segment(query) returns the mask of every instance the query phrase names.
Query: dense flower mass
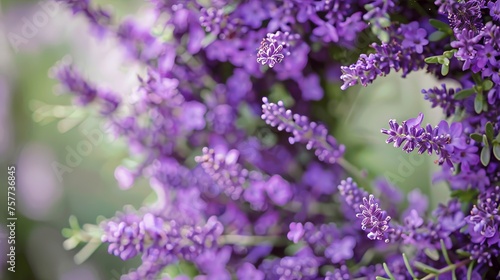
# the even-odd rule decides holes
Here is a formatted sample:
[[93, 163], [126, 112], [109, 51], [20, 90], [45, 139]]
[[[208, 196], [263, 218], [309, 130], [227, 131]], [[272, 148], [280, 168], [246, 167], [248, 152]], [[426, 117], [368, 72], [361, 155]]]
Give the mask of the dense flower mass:
[[[140, 256], [141, 265], [120, 279], [272, 280], [305, 279], [421, 279], [495, 279], [500, 273], [500, 108], [500, 6], [499, 1], [477, 0], [396, 1], [388, 0], [341, 1], [337, 0], [230, 1], [150, 0], [144, 6], [156, 20], [144, 23], [140, 18], [117, 22], [113, 14], [86, 0], [58, 0], [76, 15], [86, 18], [95, 36], [112, 38], [124, 52], [124, 60], [140, 65], [137, 88], [123, 94], [94, 84], [66, 58], [52, 69], [51, 75], [60, 82], [62, 91], [72, 93], [78, 106], [96, 105], [113, 135], [127, 141], [131, 159], [115, 169], [116, 184], [124, 189], [133, 187], [137, 179], [145, 178], [158, 200], [136, 211], [128, 209], [102, 222], [95, 232], [111, 254], [126, 260]], [[400, 122], [389, 120], [389, 128], [380, 130], [394, 146], [408, 152], [435, 154], [441, 169], [434, 176], [433, 182], [444, 181], [449, 185], [452, 197], [432, 211], [432, 202], [424, 195], [428, 183], [422, 179], [415, 190], [374, 176], [375, 168], [363, 157], [355, 157], [368, 148], [366, 131], [338, 130], [353, 104], [337, 92], [359, 85], [366, 86], [391, 72], [401, 72], [403, 77], [422, 68], [438, 79], [455, 80], [459, 88], [441, 81], [441, 86], [423, 89], [418, 96], [443, 113], [444, 118], [435, 125], [422, 125], [423, 115]], [[348, 133], [353, 133], [360, 143], [344, 142]]]

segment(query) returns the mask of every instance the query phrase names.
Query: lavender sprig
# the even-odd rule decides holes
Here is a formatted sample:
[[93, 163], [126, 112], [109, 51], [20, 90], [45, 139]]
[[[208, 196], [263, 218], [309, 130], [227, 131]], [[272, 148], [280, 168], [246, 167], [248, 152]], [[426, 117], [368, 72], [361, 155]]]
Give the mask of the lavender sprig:
[[205, 171], [224, 192], [226, 195], [235, 200], [239, 199], [244, 189], [244, 185], [248, 179], [249, 172], [239, 164], [237, 162], [239, 155], [238, 150], [230, 150], [225, 156], [221, 154], [216, 154], [215, 150], [204, 147], [202, 156], [198, 156], [194, 159], [202, 166]]
[[393, 118], [389, 122], [390, 129], [381, 129], [381, 132], [389, 136], [385, 143], [394, 143], [394, 147], [402, 147], [403, 151], [410, 153], [416, 149], [420, 155], [427, 151], [428, 155], [435, 153], [440, 156], [437, 162], [440, 166], [445, 163], [449, 166], [453, 168], [452, 155], [454, 149], [465, 149], [465, 143], [462, 134], [462, 127], [460, 123], [455, 123], [450, 126], [444, 120], [440, 122], [438, 126], [432, 127], [429, 123], [424, 129], [421, 125], [424, 116], [421, 112], [418, 117], [404, 121], [399, 124]]
[[275, 127], [280, 131], [284, 130], [285, 131], [294, 134], [289, 139], [290, 144], [299, 143], [307, 144], [305, 145], [308, 150], [315, 149], [315, 154], [319, 160], [331, 164], [337, 163], [343, 155], [345, 150], [345, 146], [337, 143], [336, 139], [332, 136], [328, 135], [328, 131], [324, 125], [309, 121], [308, 117], [297, 114], [293, 114], [291, 110], [287, 110], [284, 106], [284, 103], [279, 100], [277, 104], [269, 102], [265, 96], [262, 100], [264, 103], [262, 106], [263, 113], [261, 117], [268, 124], [273, 127]]
[[99, 88], [89, 82], [76, 70], [74, 68], [69, 58], [65, 58], [51, 69], [51, 75], [61, 83], [62, 90], [67, 91], [75, 95], [75, 103], [81, 106], [85, 106], [93, 102], [99, 103], [101, 110], [100, 109], [101, 114], [106, 115], [112, 114], [118, 107], [122, 99], [115, 93], [106, 89]]
[[389, 242], [389, 235], [393, 230], [390, 226], [391, 217], [387, 215], [387, 212], [382, 210], [379, 206], [379, 202], [374, 196], [359, 188], [352, 178], [348, 178], [347, 180], [343, 180], [338, 187], [340, 194], [344, 200], [356, 213], [356, 218], [362, 219], [361, 223], [361, 227], [364, 231], [368, 232], [367, 237], [372, 240], [384, 240], [385, 244]]
[[159, 259], [166, 260], [166, 264], [179, 258], [186, 260], [193, 260], [205, 250], [217, 247], [217, 240], [222, 233], [224, 228], [215, 216], [209, 218], [204, 226], [199, 226], [184, 224], [180, 221], [164, 219], [164, 218], [148, 213], [141, 217], [135, 214], [125, 214], [118, 218], [103, 222], [102, 226], [104, 230], [102, 238], [102, 242], [109, 243], [108, 252], [125, 260], [132, 258], [138, 254], [142, 253], [145, 258], [151, 261], [156, 261]]

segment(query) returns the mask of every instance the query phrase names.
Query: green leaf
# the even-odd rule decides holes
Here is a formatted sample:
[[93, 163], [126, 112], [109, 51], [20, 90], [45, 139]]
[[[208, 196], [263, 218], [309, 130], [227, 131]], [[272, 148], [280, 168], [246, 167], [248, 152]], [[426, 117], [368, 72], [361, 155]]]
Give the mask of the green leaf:
[[404, 253], [402, 254], [405, 265], [409, 273], [413, 279], [418, 279], [415, 275], [413, 270], [411, 266], [410, 265], [409, 261]]
[[427, 63], [438, 63], [438, 60], [440, 56], [430, 56], [432, 57], [428, 57], [423, 60]]
[[447, 250], [444, 243], [443, 239], [440, 239], [441, 250], [445, 260], [448, 265], [452, 265], [452, 262], [451, 262], [449, 257], [448, 254]]
[[383, 266], [383, 267], [387, 275], [390, 279], [391, 280], [395, 280], [395, 278], [389, 269], [386, 263], [384, 261]]
[[378, 24], [383, 28], [389, 27], [391, 24], [390, 20], [387, 18], [386, 18], [383, 17], [378, 19]]
[[416, 267], [422, 271], [426, 273], [430, 273], [435, 274], [437, 275], [439, 272], [439, 270], [437, 269], [420, 262], [416, 261], [414, 263], [415, 267]]
[[373, 24], [371, 29], [373, 34], [375, 34], [381, 42], [385, 43], [389, 42], [390, 38], [389, 33], [383, 29], [379, 28], [376, 24]]
[[478, 114], [480, 114], [482, 112], [483, 108], [483, 95], [478, 93], [475, 98], [474, 103], [475, 112]]
[[435, 261], [439, 260], [439, 254], [437, 250], [435, 249], [426, 248], [424, 251], [425, 254], [430, 258]]
[[213, 32], [211, 33], [210, 33], [203, 38], [201, 42], [202, 46], [202, 47], [206, 47], [212, 43], [217, 39], [217, 37]]
[[449, 61], [448, 64], [443, 64], [441, 68], [441, 73], [444, 77], [445, 76], [449, 73]]
[[476, 133], [472, 133], [470, 136], [470, 138], [479, 143], [482, 142], [483, 138], [483, 135], [481, 134]]
[[225, 15], [227, 15], [231, 13], [236, 9], [236, 5], [226, 5], [223, 9]]
[[472, 269], [474, 265], [475, 261], [472, 261], [469, 265], [467, 273], [467, 280], [471, 280], [472, 278]]
[[69, 224], [71, 229], [79, 231], [81, 229], [79, 224], [78, 221], [77, 217], [73, 215], [72, 214], [69, 218]]
[[493, 140], [493, 135], [494, 133], [493, 126], [491, 122], [487, 122], [485, 127], [486, 135], [488, 140], [491, 141]]
[[485, 80], [483, 83], [483, 86], [484, 90], [488, 91], [489, 90], [493, 87], [493, 82], [489, 80]]
[[465, 251], [461, 249], [459, 249], [455, 252], [460, 256], [465, 257], [470, 257], [471, 255], [470, 253]]
[[481, 163], [484, 165], [482, 166], [487, 166], [489, 164], [491, 155], [491, 151], [488, 146], [484, 146], [481, 151], [480, 157]]
[[74, 232], [72, 229], [68, 228], [63, 228], [61, 232], [63, 237], [67, 238], [71, 238], [73, 236]]
[[446, 50], [443, 54], [443, 56], [449, 59], [451, 59], [456, 52], [456, 51], [454, 48], [453, 50], [447, 51]]
[[436, 42], [441, 40], [449, 36], [448, 35], [448, 34], [439, 30], [434, 32], [429, 35], [428, 40], [432, 42]]
[[496, 159], [500, 160], [500, 143], [497, 143], [493, 144], [493, 153]]
[[451, 193], [451, 197], [459, 199], [459, 201], [468, 202], [476, 199], [478, 194], [478, 191], [474, 189], [469, 189], [465, 190], [460, 190], [452, 191]]
[[484, 146], [489, 148], [489, 143], [488, 139], [486, 135], [483, 135], [482, 138], [482, 142], [484, 145]]
[[440, 31], [444, 32], [448, 34], [453, 34], [453, 32], [451, 28], [445, 23], [441, 21], [433, 19], [430, 19], [429, 22], [431, 25]]
[[369, 11], [373, 9], [374, 7], [374, 5], [372, 4], [368, 4], [364, 5], [365, 10]]
[[376, 280], [391, 280], [391, 279], [379, 276], [376, 276]]
[[476, 91], [472, 88], [468, 88], [470, 89], [465, 89], [458, 92], [454, 95], [454, 99], [459, 100], [465, 99], [466, 98], [472, 95]]

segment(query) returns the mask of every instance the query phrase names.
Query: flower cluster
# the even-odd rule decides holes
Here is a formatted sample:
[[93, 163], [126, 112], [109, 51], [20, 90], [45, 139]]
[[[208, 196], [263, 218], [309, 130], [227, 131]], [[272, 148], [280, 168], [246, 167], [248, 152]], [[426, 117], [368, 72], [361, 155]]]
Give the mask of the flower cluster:
[[420, 27], [417, 21], [412, 23], [402, 25], [390, 33], [390, 41], [379, 45], [374, 42], [371, 46], [376, 52], [368, 55], [362, 54], [356, 63], [349, 66], [341, 66], [342, 74], [341, 78], [344, 82], [342, 89], [346, 89], [359, 83], [364, 86], [366, 86], [374, 81], [377, 76], [384, 76], [388, 74], [393, 70], [402, 72], [403, 77], [412, 72], [424, 68], [426, 65], [423, 60], [429, 54], [426, 48], [424, 53], [424, 48], [430, 42], [426, 39], [427, 33], [425, 29]]
[[[117, 183], [123, 189], [133, 187], [137, 178], [145, 178], [158, 201], [137, 211], [129, 210], [103, 221], [96, 231], [110, 253], [124, 260], [141, 256], [141, 266], [124, 275], [121, 279], [186, 279], [194, 274], [196, 280], [262, 279], [373, 279], [378, 276], [394, 279], [493, 279], [499, 274], [500, 260], [500, 190], [500, 124], [499, 1], [473, 0], [469, 1], [439, 0], [434, 2], [378, 0], [346, 1], [335, 0], [231, 1], [150, 0], [145, 7], [156, 20], [148, 23], [139, 18], [115, 23], [113, 15], [87, 0], [59, 0], [76, 14], [86, 18], [97, 36], [109, 36], [124, 52], [123, 60], [139, 65], [138, 86], [129, 92], [117, 92], [103, 88], [85, 78], [85, 73], [65, 59], [50, 72], [65, 92], [71, 92], [78, 106], [97, 104], [102, 116], [110, 125], [112, 133], [128, 142], [130, 160], [126, 160], [114, 170]], [[386, 180], [375, 179], [372, 168], [354, 157], [360, 146], [338, 141], [346, 138], [338, 128], [344, 116], [339, 116], [349, 104], [332, 89], [346, 90], [358, 84], [366, 87], [378, 77], [400, 71], [403, 77], [423, 68], [440, 80], [445, 76], [461, 85], [457, 88], [446, 85], [422, 90], [419, 96], [444, 113], [445, 118], [436, 125], [422, 125], [423, 115], [400, 122], [389, 120], [389, 128], [380, 131], [388, 137], [386, 141], [408, 153], [415, 151], [438, 155], [436, 163], [443, 166], [432, 180], [448, 182], [453, 198], [432, 210], [424, 194], [418, 189], [405, 193]], [[176, 266], [187, 263], [192, 271], [181, 272]]]
[[463, 135], [463, 130], [462, 123], [454, 123], [450, 125], [443, 119], [434, 129], [429, 123], [424, 129], [420, 126], [423, 119], [422, 113], [416, 118], [404, 121], [400, 125], [394, 120], [389, 120], [390, 130], [382, 129], [381, 132], [390, 136], [385, 143], [394, 143], [394, 147], [399, 147], [403, 145], [403, 150], [409, 153], [416, 149], [420, 154], [426, 152], [431, 155], [433, 151], [440, 156], [437, 161], [440, 165], [444, 163], [449, 167], [453, 167], [453, 163], [461, 164], [462, 168], [469, 171], [471, 167], [479, 162], [479, 158], [477, 154], [477, 148], [471, 144], [467, 144], [466, 140]]
[[151, 261], [156, 261], [160, 258], [167, 258], [172, 259], [164, 263], [172, 262], [174, 258], [179, 258], [187, 260], [194, 260], [205, 251], [216, 247], [217, 239], [223, 232], [223, 227], [216, 217], [211, 217], [204, 226], [188, 225], [179, 224], [176, 220], [166, 220], [147, 212], [145, 215], [141, 217], [134, 214], [125, 214], [116, 220], [106, 221], [103, 226], [104, 232], [102, 238], [102, 242], [109, 243], [108, 251], [124, 260], [130, 259], [140, 253], [147, 259]]

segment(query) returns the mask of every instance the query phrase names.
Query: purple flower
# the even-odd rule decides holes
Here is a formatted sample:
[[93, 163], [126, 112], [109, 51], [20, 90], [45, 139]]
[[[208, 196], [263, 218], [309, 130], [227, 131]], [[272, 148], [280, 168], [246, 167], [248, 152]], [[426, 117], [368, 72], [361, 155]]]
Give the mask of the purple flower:
[[109, 115], [115, 112], [121, 102], [121, 98], [115, 93], [109, 90], [96, 87], [89, 82], [78, 72], [72, 67], [70, 59], [64, 59], [51, 69], [51, 74], [54, 78], [59, 80], [63, 90], [70, 92], [76, 96], [75, 103], [81, 106], [85, 106], [93, 102], [98, 103], [101, 109], [100, 112], [103, 115]]
[[411, 30], [416, 28], [415, 23], [411, 23], [391, 31], [391, 41], [378, 45], [374, 43], [370, 45], [376, 52], [368, 54], [361, 54], [357, 62], [348, 66], [341, 66], [342, 74], [340, 78], [344, 83], [340, 88], [344, 90], [359, 83], [364, 86], [366, 86], [371, 83], [379, 76], [384, 76], [390, 73], [392, 70], [397, 71], [401, 70], [404, 77], [411, 72], [424, 68], [426, 65], [423, 61], [425, 57], [423, 50], [423, 46], [427, 45], [428, 41], [421, 36], [426, 32], [423, 29]]
[[343, 41], [352, 42], [357, 39], [357, 35], [367, 27], [367, 25], [362, 19], [362, 14], [361, 12], [357, 12], [346, 18], [344, 22], [340, 22], [338, 25], [337, 30], [340, 35], [340, 40]]
[[458, 200], [452, 198], [447, 205], [440, 204], [437, 208], [433, 213], [434, 216], [437, 217], [438, 221], [442, 226], [443, 230], [450, 232], [453, 232], [461, 228], [465, 225], [465, 216], [461, 209], [461, 206]]
[[498, 1], [492, 2], [494, 1], [489, 1], [487, 6], [490, 11], [490, 16], [496, 21], [500, 21], [500, 2]]
[[424, 222], [424, 221], [419, 215], [417, 210], [413, 209], [411, 209], [407, 215], [405, 215], [404, 221], [405, 225], [411, 228], [418, 228], [422, 226]]
[[130, 188], [133, 184], [135, 180], [135, 176], [134, 175], [131, 171], [126, 168], [122, 166], [120, 166], [115, 169], [114, 175], [116, 180], [118, 181], [119, 185], [122, 189], [126, 189]]
[[303, 183], [307, 184], [307, 185], [311, 186], [312, 191], [317, 194], [332, 194], [335, 190], [335, 185], [331, 183], [337, 180], [336, 175], [332, 171], [323, 169], [321, 165], [315, 162], [311, 162], [308, 167], [302, 178]]
[[263, 39], [263, 40], [257, 54], [257, 62], [263, 65], [267, 65], [271, 68], [273, 68], [275, 64], [279, 63], [283, 60], [284, 56], [283, 51], [283, 45], [275, 41], [274, 42]]
[[323, 90], [320, 84], [320, 80], [318, 75], [312, 74], [310, 74], [310, 75], [301, 79], [297, 81], [302, 92], [303, 101], [304, 100], [321, 100], [323, 97]]
[[379, 178], [374, 182], [374, 186], [379, 192], [382, 197], [387, 197], [393, 204], [397, 204], [401, 202], [403, 199], [403, 195], [400, 189], [396, 186], [390, 183], [387, 179], [383, 178]]
[[232, 250], [228, 245], [218, 250], [206, 250], [195, 259], [194, 262], [197, 266], [201, 272], [206, 274], [206, 280], [230, 280], [232, 275], [227, 271], [226, 266], [230, 259]]
[[312, 31], [314, 35], [319, 37], [325, 42], [338, 42], [339, 38], [336, 28], [330, 23], [325, 21], [318, 20], [315, 22], [318, 26]]
[[295, 243], [297, 243], [301, 240], [305, 233], [302, 223], [298, 223], [292, 222], [289, 226], [290, 230], [287, 235], [287, 238], [291, 241]]
[[194, 130], [201, 130], [205, 128], [205, 120], [204, 116], [206, 111], [205, 105], [196, 101], [191, 101], [183, 104], [182, 111], [183, 111], [182, 116], [183, 126], [187, 131]]
[[308, 254], [303, 255], [299, 255], [290, 257], [285, 257], [281, 259], [277, 263], [274, 267], [273, 271], [276, 275], [275, 279], [282, 280], [286, 280], [315, 279], [318, 273], [318, 267], [319, 263], [314, 257]]
[[409, 212], [413, 211], [413, 210], [417, 212], [418, 214], [423, 216], [428, 208], [428, 200], [426, 196], [418, 189], [415, 189], [410, 192], [409, 192], [407, 196], [408, 202], [408, 207], [405, 212], [402, 216], [404, 217], [408, 215]]
[[280, 221], [279, 213], [276, 211], [268, 211], [262, 215], [253, 225], [255, 233], [259, 235], [264, 235], [273, 233], [271, 232]]
[[98, 37], [102, 37], [111, 24], [112, 20], [112, 16], [110, 12], [105, 10], [101, 8], [92, 8], [88, 0], [55, 0], [65, 4], [71, 8], [73, 14], [83, 14], [87, 19], [96, 33]]
[[241, 280], [265, 280], [265, 273], [255, 268], [253, 264], [246, 262], [244, 264], [239, 267], [236, 273], [237, 278]]
[[239, 14], [239, 18], [248, 26], [254, 28], [259, 28], [262, 24], [265, 19], [269, 18], [269, 12], [265, 3], [258, 1], [249, 1], [248, 3], [244, 3], [234, 12]]
[[293, 134], [293, 137], [289, 137], [289, 141], [292, 145], [297, 142], [305, 143], [307, 150], [314, 149], [317, 157], [322, 161], [332, 164], [336, 162], [343, 155], [345, 148], [343, 145], [339, 145], [333, 137], [329, 135], [327, 129], [322, 125], [314, 122], [310, 122], [307, 117], [296, 114], [292, 114], [291, 110], [286, 110], [282, 101], [279, 101], [277, 104], [268, 102], [268, 99], [264, 96], [262, 108], [263, 112], [262, 117], [267, 123], [273, 127], [277, 127], [280, 131], [284, 130]]
[[268, 195], [273, 202], [277, 205], [282, 206], [289, 202], [292, 198], [293, 194], [290, 184], [286, 181], [279, 175], [274, 175], [267, 180], [265, 187]]
[[407, 48], [415, 48], [416, 52], [420, 54], [423, 53], [423, 47], [429, 43], [427, 39], [426, 40], [427, 33], [425, 29], [419, 27], [418, 22], [412, 22], [409, 24], [401, 26], [402, 32], [400, 33], [404, 34], [404, 38], [402, 42], [402, 47]]
[[363, 197], [363, 203], [360, 207], [361, 213], [356, 214], [357, 217], [362, 219], [361, 226], [363, 230], [369, 231], [367, 238], [374, 240], [381, 240], [385, 238], [384, 242], [388, 243], [387, 235], [390, 228], [389, 223], [392, 217], [387, 216], [386, 212], [379, 208], [378, 204], [375, 200], [373, 195], [369, 195], [369, 198]]
[[380, 208], [378, 200], [376, 200], [374, 196], [359, 188], [352, 178], [348, 178], [347, 180], [343, 180], [338, 187], [340, 195], [347, 204], [349, 206], [356, 212], [356, 218], [362, 219], [361, 228], [368, 233], [367, 237], [372, 240], [383, 240], [387, 243], [389, 242], [388, 235], [392, 230], [389, 225], [391, 218], [387, 213]]
[[478, 200], [478, 204], [473, 206], [469, 216], [464, 219], [468, 225], [468, 232], [471, 236], [472, 242], [482, 244], [486, 242], [490, 247], [500, 242], [500, 234], [499, 230], [500, 224], [500, 217], [498, 208], [500, 199], [500, 187], [497, 186], [492, 190], [482, 194]]
[[243, 195], [243, 199], [251, 204], [251, 205], [253, 209], [261, 211], [266, 209], [267, 207], [267, 198], [265, 194], [266, 190], [266, 182], [260, 181], [256, 181], [250, 183], [248, 188], [245, 189]]
[[233, 18], [231, 15], [225, 14], [223, 8], [210, 7], [208, 8], [202, 8], [200, 18], [199, 16], [200, 25], [205, 28], [205, 31], [219, 37], [220, 39], [224, 39], [231, 36], [235, 33], [239, 26], [238, 18]]
[[325, 256], [330, 259], [333, 263], [339, 263], [346, 260], [350, 260], [354, 254], [353, 250], [356, 244], [355, 238], [351, 236], [347, 236], [340, 240], [337, 240], [330, 245], [325, 251]]
[[424, 116], [421, 112], [417, 118], [407, 120], [399, 124], [394, 120], [389, 121], [390, 129], [382, 129], [381, 132], [390, 136], [385, 143], [394, 143], [394, 147], [402, 147], [403, 151], [410, 153], [417, 148], [419, 154], [426, 152], [431, 155], [433, 151], [441, 157], [437, 162], [441, 165], [445, 162], [448, 166], [453, 167], [451, 159], [451, 155], [455, 149], [462, 149], [466, 147], [462, 133], [462, 127], [460, 123], [453, 123], [450, 127], [444, 119], [434, 128], [429, 124], [423, 129], [421, 125]]
[[422, 88], [422, 94], [424, 94], [424, 99], [430, 101], [432, 104], [432, 108], [437, 107], [441, 107], [446, 115], [448, 117], [454, 114], [456, 110], [460, 107], [460, 102], [454, 98], [455, 93], [460, 91], [460, 88], [454, 89], [447, 89], [445, 84], [440, 85], [442, 88], [435, 87], [431, 89], [426, 90]]
[[338, 186], [339, 193], [348, 206], [352, 207], [355, 211], [359, 210], [362, 203], [363, 197], [367, 197], [369, 194], [365, 191], [359, 188], [356, 182], [354, 182], [352, 178], [347, 178], [346, 180], [342, 180]]
[[493, 264], [492, 260], [495, 260], [500, 254], [500, 250], [497, 248], [490, 246], [485, 243], [483, 244], [468, 244], [465, 249], [464, 251], [465, 251], [471, 254], [470, 259], [475, 260], [480, 264], [488, 264], [492, 268]]
[[173, 260], [178, 257], [188, 260], [193, 260], [204, 251], [216, 246], [218, 237], [223, 233], [223, 227], [216, 217], [212, 217], [207, 220], [206, 224], [201, 227], [195, 227], [191, 225], [184, 225], [174, 220], [166, 220], [160, 217], [154, 216], [150, 212], [141, 217], [135, 214], [125, 214], [121, 217], [116, 219], [103, 222], [102, 226], [105, 232], [102, 238], [102, 242], [109, 243], [108, 251], [113, 254], [125, 260], [132, 258], [139, 253], [143, 253], [145, 259], [149, 259], [154, 261], [160, 258]]
[[439, 0], [435, 3], [441, 6], [439, 12], [448, 16], [448, 18], [450, 25], [454, 31], [466, 29], [476, 32], [481, 29], [483, 25], [482, 20], [482, 14], [481, 9], [485, 7], [485, 0], [457, 1], [445, 1]]
[[252, 89], [252, 82], [248, 73], [242, 69], [235, 69], [233, 75], [227, 80], [227, 84], [228, 97], [230, 104], [236, 105], [237, 104], [246, 97], [247, 93], [248, 95]]
[[241, 166], [237, 162], [239, 156], [239, 152], [235, 150], [231, 150], [226, 154], [216, 154], [214, 150], [204, 147], [202, 156], [198, 156], [194, 159], [202, 166], [205, 171], [224, 192], [227, 195], [234, 200], [238, 199], [243, 191], [243, 186], [247, 183], [248, 177], [248, 171]]
[[352, 277], [347, 266], [344, 264], [340, 266], [340, 268], [334, 270], [333, 272], [329, 271], [326, 274], [325, 280], [339, 280], [352, 279]]
[[471, 166], [474, 166], [479, 163], [480, 159], [478, 153], [477, 154], [478, 148], [478, 147], [470, 145], [463, 149], [457, 149], [457, 150], [452, 157], [453, 161], [461, 164], [461, 169], [465, 171], [466, 171], [470, 170]]
[[464, 62], [462, 70], [466, 70], [469, 69], [477, 53], [485, 47], [478, 42], [482, 39], [482, 35], [476, 35], [475, 31], [469, 30], [464, 28], [461, 32], [455, 34], [457, 40], [452, 42], [451, 41], [451, 46], [459, 50], [455, 53], [455, 57]]

